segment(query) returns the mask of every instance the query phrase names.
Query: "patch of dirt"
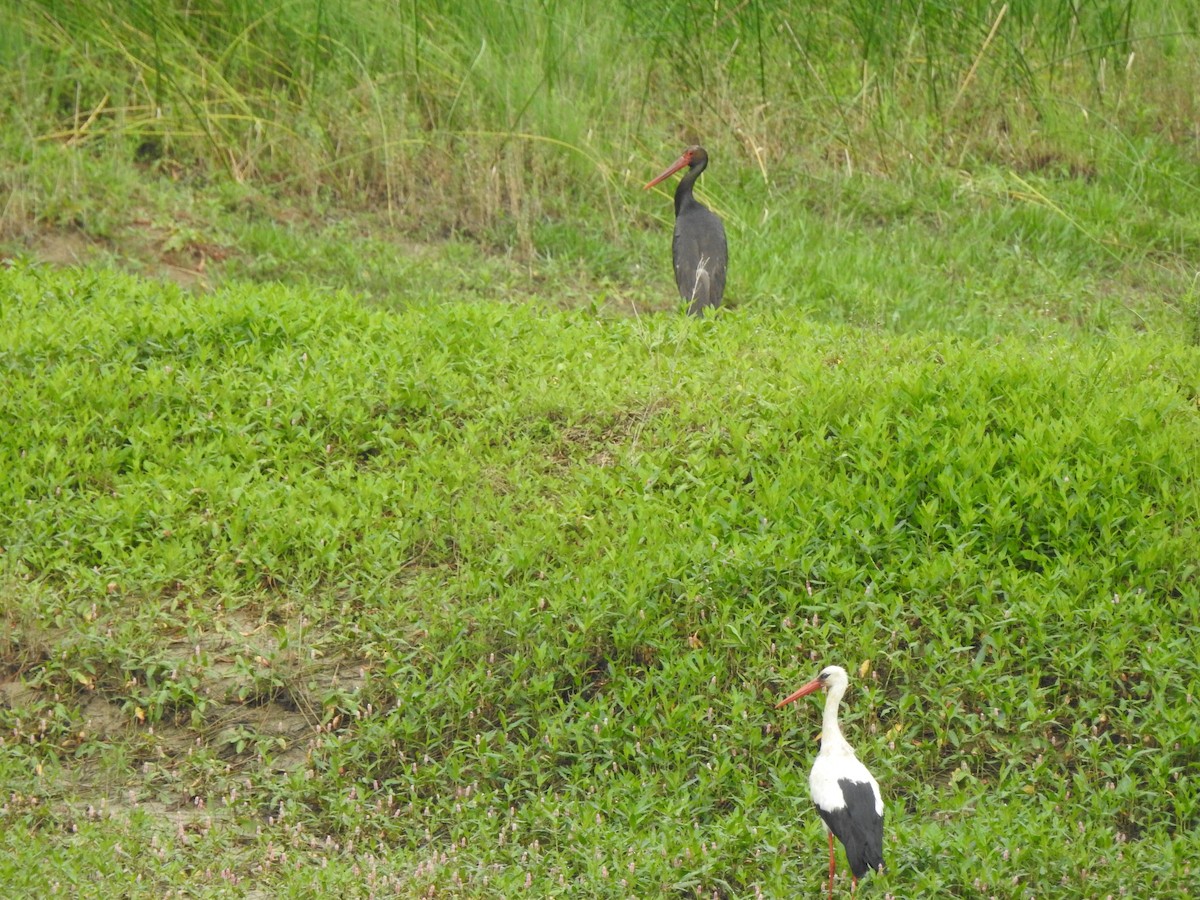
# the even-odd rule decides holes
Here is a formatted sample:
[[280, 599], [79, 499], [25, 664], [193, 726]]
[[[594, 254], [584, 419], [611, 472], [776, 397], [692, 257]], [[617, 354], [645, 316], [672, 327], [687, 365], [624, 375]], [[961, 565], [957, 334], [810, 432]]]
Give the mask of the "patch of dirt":
[[90, 239], [78, 231], [41, 232], [33, 240], [29, 248], [30, 254], [36, 259], [51, 265], [64, 266], [84, 265], [95, 261], [103, 252], [103, 245]]
[[[236, 805], [258, 802], [250, 786], [309, 765], [310, 752], [325, 738], [328, 697], [354, 697], [366, 682], [366, 664], [343, 656], [323, 654], [329, 635], [301, 620], [276, 624], [260, 611], [223, 614], [204, 634], [166, 644], [153, 658], [154, 691], [180, 686], [179, 694], [194, 700], [153, 720], [144, 698], [154, 694], [136, 665], [96, 661], [99, 672], [90, 685], [75, 684], [54, 669], [54, 635], [23, 635], [23, 645], [44, 637], [48, 652], [36, 661], [0, 660], [0, 705], [27, 734], [17, 737], [38, 772], [39, 788], [7, 791], [9, 808], [42, 807], [57, 827], [68, 829], [85, 820], [125, 819], [136, 811], [158, 821], [162, 829], [182, 834], [206, 832], [219, 819], [238, 815]], [[66, 763], [42, 778], [42, 747]], [[39, 731], [39, 720], [48, 717], [54, 728]]]
[[612, 467], [619, 462], [620, 457], [636, 446], [638, 438], [648, 422], [670, 405], [665, 399], [659, 398], [649, 402], [643, 409], [613, 415], [611, 419], [566, 427], [562, 432], [560, 438], [562, 445], [556, 456], [564, 466], [579, 458], [585, 458], [589, 464], [601, 467]]
[[219, 264], [233, 255], [230, 249], [202, 237], [200, 233], [186, 227], [174, 231], [146, 220], [135, 220], [122, 233], [120, 242], [124, 253], [134, 258], [150, 262], [156, 270], [157, 276], [173, 281], [185, 287], [207, 289], [212, 287], [209, 270], [210, 264]]
[[146, 276], [172, 282], [189, 289], [208, 290], [214, 285], [209, 265], [221, 263], [232, 255], [232, 250], [183, 231], [174, 232], [144, 220], [136, 220], [120, 230], [112, 239], [102, 240], [91, 237], [80, 229], [40, 229], [24, 236], [24, 251], [37, 262], [53, 266], [80, 266], [105, 262], [115, 262], [123, 268], [134, 270]]
[[[207, 748], [237, 767], [263, 763], [272, 771], [285, 771], [303, 765], [311, 739], [318, 735], [325, 715], [325, 699], [334, 694], [355, 695], [366, 681], [366, 667], [359, 661], [321, 654], [324, 635], [255, 620], [247, 615], [230, 614], [218, 621], [218, 626], [193, 640], [174, 640], [153, 657], [153, 689], [135, 666], [97, 663], [104, 672], [77, 694], [52, 680], [44, 687], [37, 684], [37, 674], [47, 662], [5, 667], [12, 675], [0, 675], [0, 706], [19, 711], [51, 700], [76, 707], [80, 726], [70, 744], [132, 742], [164, 758]], [[169, 691], [180, 703], [153, 721], [149, 707], [156, 691]], [[26, 681], [16, 674], [23, 669]]]
[[14, 709], [19, 709], [30, 705], [38, 699], [40, 693], [19, 681], [13, 680], [0, 680], [0, 707]]

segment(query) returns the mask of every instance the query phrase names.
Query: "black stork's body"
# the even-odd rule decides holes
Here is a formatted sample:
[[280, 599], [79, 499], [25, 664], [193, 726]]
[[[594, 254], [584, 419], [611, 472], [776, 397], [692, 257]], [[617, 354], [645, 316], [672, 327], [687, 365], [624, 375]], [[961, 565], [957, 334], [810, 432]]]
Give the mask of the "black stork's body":
[[694, 198], [693, 185], [708, 164], [708, 155], [702, 147], [694, 146], [686, 149], [679, 159], [644, 187], [648, 190], [687, 165], [690, 169], [680, 181], [674, 194], [675, 222], [673, 241], [673, 259], [677, 286], [683, 299], [689, 303], [688, 314], [703, 316], [705, 309], [718, 307], [722, 301], [725, 286], [727, 265], [727, 244], [724, 228], [720, 218]]
[[820, 750], [810, 773], [810, 789], [813, 801], [829, 830], [830, 874], [829, 894], [832, 899], [835, 868], [833, 837], [837, 837], [844, 846], [852, 873], [852, 894], [859, 879], [870, 870], [883, 871], [883, 802], [878, 784], [843, 736], [838, 721], [838, 706], [849, 684], [847, 672], [839, 666], [828, 666], [819, 673], [818, 677], [778, 703], [776, 709], [823, 688], [827, 691], [823, 720]]

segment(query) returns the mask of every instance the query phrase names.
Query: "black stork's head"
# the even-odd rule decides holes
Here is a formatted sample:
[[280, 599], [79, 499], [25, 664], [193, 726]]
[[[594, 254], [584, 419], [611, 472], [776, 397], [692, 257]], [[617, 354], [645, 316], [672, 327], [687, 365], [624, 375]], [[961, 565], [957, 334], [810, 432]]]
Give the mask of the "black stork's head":
[[776, 704], [775, 708], [779, 708], [821, 689], [832, 692], [837, 691], [839, 698], [848, 685], [848, 674], [844, 668], [834, 665], [823, 668], [816, 678], [804, 685], [796, 691]]
[[659, 175], [645, 185], [643, 189], [648, 189], [658, 184], [673, 174], [686, 166], [698, 177], [699, 173], [704, 169], [708, 161], [708, 157], [704, 148], [699, 146], [691, 146], [686, 149], [680, 157]]

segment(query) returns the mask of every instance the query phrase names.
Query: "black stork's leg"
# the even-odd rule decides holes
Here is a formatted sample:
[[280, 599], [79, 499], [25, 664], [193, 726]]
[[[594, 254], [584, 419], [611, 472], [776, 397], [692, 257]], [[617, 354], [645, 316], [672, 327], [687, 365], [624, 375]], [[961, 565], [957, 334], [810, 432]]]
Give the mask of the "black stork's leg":
[[828, 831], [829, 845], [829, 899], [833, 900], [834, 881], [835, 873], [835, 854], [833, 840], [833, 833]]

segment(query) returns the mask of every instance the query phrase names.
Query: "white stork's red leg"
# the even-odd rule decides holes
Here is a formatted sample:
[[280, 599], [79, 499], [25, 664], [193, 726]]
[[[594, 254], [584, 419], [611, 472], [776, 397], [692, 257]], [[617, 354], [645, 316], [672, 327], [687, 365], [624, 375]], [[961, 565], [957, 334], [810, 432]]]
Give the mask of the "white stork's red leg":
[[835, 854], [833, 840], [833, 834], [830, 830], [828, 833], [829, 841], [829, 894], [830, 900], [833, 898], [835, 870]]

